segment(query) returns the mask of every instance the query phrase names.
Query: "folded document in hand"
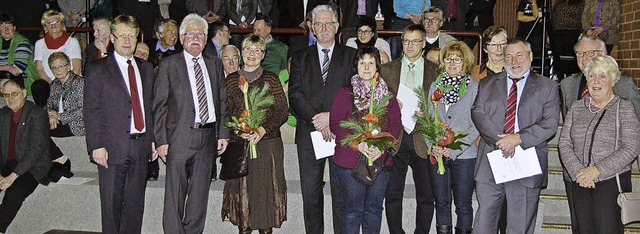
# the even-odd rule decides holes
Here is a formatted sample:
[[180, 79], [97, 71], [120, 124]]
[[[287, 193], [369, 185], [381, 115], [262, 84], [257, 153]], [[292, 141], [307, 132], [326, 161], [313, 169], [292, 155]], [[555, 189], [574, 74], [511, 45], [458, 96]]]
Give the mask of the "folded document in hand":
[[531, 147], [525, 150], [523, 150], [520, 146], [516, 146], [514, 157], [506, 158], [504, 157], [500, 149], [491, 152], [487, 154], [492, 171], [496, 184], [502, 183], [528, 177], [542, 173], [535, 148], [536, 147]]

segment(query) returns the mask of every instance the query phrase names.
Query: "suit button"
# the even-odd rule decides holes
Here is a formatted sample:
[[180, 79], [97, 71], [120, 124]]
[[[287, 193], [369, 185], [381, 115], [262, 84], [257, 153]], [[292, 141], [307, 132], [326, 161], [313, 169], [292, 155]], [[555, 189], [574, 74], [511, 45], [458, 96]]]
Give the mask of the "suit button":
[[447, 116], [448, 120], [449, 119], [453, 118], [451, 116]]

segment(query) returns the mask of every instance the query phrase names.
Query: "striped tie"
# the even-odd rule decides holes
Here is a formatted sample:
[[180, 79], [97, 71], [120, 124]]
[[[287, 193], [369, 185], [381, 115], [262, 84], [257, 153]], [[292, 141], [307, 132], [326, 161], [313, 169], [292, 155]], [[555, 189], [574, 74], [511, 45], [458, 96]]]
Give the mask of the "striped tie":
[[584, 98], [589, 96], [588, 86], [585, 85], [585, 86], [581, 93], [580, 99], [584, 99]]
[[331, 50], [327, 49], [322, 49], [323, 53], [324, 51], [324, 56], [322, 64], [322, 72], [323, 86], [325, 83], [328, 75], [329, 63], [330, 65], [329, 52]]
[[504, 125], [504, 129], [503, 130], [505, 134], [513, 134], [514, 132], [516, 114], [517, 104], [517, 82], [523, 78], [510, 78], [513, 82], [508, 95], [508, 98], [507, 113]]
[[204, 81], [203, 73], [201, 67], [198, 62], [199, 57], [198, 59], [197, 57], [192, 58], [192, 59], [194, 63], [194, 69], [196, 77], [196, 85], [199, 107], [199, 111], [201, 122], [202, 123], [206, 123], [209, 117], [207, 99], [206, 91]]

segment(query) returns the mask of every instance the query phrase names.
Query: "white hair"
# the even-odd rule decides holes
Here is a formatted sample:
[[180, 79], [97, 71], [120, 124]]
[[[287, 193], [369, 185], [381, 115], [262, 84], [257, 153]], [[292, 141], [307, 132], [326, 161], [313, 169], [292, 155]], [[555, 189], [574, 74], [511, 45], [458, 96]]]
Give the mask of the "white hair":
[[186, 27], [189, 25], [199, 24], [201, 25], [203, 29], [203, 33], [205, 34], [205, 39], [207, 36], [208, 28], [208, 24], [206, 20], [197, 14], [196, 13], [192, 13], [192, 14], [187, 15], [183, 20], [180, 26], [179, 31], [181, 35], [185, 33]]
[[311, 13], [312, 15], [312, 22], [315, 22], [316, 15], [320, 12], [328, 12], [332, 14], [333, 14], [333, 21], [335, 22], [339, 22], [338, 19], [337, 13], [335, 9], [329, 5], [318, 5], [313, 9]]

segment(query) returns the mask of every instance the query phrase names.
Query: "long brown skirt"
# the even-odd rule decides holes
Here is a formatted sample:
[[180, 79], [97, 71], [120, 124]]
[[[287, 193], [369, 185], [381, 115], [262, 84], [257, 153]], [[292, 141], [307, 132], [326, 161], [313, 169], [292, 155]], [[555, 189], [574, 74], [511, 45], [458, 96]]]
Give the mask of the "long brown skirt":
[[264, 139], [258, 142], [257, 147], [258, 155], [256, 159], [249, 159], [248, 176], [238, 179], [226, 181], [223, 192], [223, 202], [221, 214], [223, 221], [228, 220], [235, 225], [245, 228], [255, 229], [265, 229], [274, 227], [279, 228], [286, 219], [286, 193], [287, 195], [284, 173], [283, 160], [284, 156], [282, 139], [278, 138]]

